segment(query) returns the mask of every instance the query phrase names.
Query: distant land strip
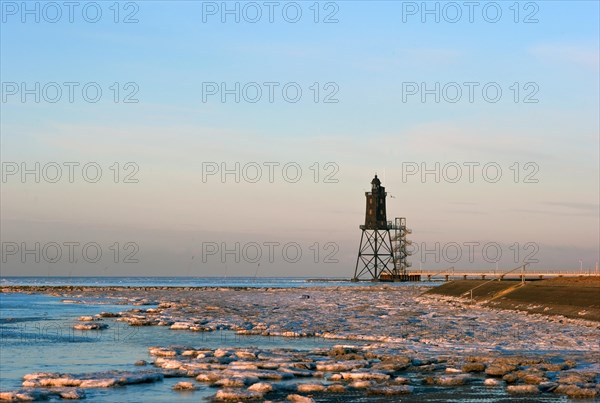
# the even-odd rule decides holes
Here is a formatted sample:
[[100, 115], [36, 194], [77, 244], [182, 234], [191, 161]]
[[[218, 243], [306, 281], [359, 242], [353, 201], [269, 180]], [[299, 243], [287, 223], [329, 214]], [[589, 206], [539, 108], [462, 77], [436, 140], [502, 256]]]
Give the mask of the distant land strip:
[[[307, 290], [320, 290], [327, 291], [350, 288], [345, 286], [310, 286], [302, 287], [268, 286], [256, 284], [256, 286], [250, 285], [245, 286], [231, 285], [174, 286], [151, 285], [151, 286], [134, 285], [130, 286], [120, 285], [14, 285], [8, 285], [0, 286], [0, 293], [36, 293], [53, 295], [57, 295], [61, 293], [80, 292], [118, 291], [128, 290], [133, 291], [158, 291], [162, 290], [177, 291], [200, 291], [204, 290], [233, 291], [254, 291], [261, 290], [273, 292], [284, 292], [292, 290], [296, 291]], [[351, 287], [352, 290], [369, 291], [379, 291], [394, 287], [393, 283], [382, 283], [368, 283]], [[429, 285], [414, 283], [421, 292], [425, 288], [429, 288]]]

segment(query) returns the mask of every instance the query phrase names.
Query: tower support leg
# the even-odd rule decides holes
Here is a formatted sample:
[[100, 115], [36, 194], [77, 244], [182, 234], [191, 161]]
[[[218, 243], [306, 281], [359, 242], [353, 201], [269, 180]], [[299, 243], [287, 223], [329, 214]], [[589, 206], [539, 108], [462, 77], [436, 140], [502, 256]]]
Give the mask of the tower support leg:
[[358, 281], [361, 277], [366, 276], [372, 281], [380, 281], [383, 275], [392, 279], [396, 272], [390, 232], [386, 229], [378, 230], [363, 229], [362, 232], [353, 281]]

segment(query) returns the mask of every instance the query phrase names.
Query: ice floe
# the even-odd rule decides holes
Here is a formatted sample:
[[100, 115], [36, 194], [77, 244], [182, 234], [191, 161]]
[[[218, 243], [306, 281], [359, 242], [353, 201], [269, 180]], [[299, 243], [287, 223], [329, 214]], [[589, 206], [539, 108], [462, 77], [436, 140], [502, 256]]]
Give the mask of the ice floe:
[[163, 379], [163, 374], [156, 372], [139, 372], [117, 371], [107, 371], [107, 372], [83, 374], [81, 375], [58, 373], [41, 372], [26, 374], [23, 378], [24, 380], [22, 386], [28, 388], [65, 387], [94, 388], [106, 388], [131, 384], [148, 383], [159, 381]]

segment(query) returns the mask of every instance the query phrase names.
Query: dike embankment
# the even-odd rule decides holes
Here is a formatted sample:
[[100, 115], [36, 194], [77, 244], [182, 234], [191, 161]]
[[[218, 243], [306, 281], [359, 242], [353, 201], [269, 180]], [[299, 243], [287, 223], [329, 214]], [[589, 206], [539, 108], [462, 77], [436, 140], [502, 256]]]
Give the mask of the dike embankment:
[[505, 280], [501, 281], [465, 280], [452, 281], [427, 291], [426, 294], [435, 294], [462, 298], [495, 308], [504, 309], [518, 310], [549, 315], [562, 315], [566, 317], [590, 320], [600, 322], [600, 276], [582, 276], [578, 277], [560, 277], [552, 279], [537, 281], [528, 281], [523, 284], [519, 281]]

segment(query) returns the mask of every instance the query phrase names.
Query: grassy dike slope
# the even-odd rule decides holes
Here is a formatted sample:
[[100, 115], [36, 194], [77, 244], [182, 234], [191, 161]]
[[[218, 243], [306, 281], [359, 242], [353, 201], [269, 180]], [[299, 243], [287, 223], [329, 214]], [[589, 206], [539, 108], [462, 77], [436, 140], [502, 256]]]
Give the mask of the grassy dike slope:
[[470, 299], [471, 295], [469, 291], [473, 289], [473, 299], [488, 306], [503, 309], [513, 309], [550, 315], [561, 315], [571, 318], [577, 318], [591, 320], [600, 322], [600, 277], [562, 277], [539, 281], [531, 281], [521, 285], [519, 281], [497, 281], [463, 280], [453, 281], [431, 289], [425, 294], [436, 294]]

